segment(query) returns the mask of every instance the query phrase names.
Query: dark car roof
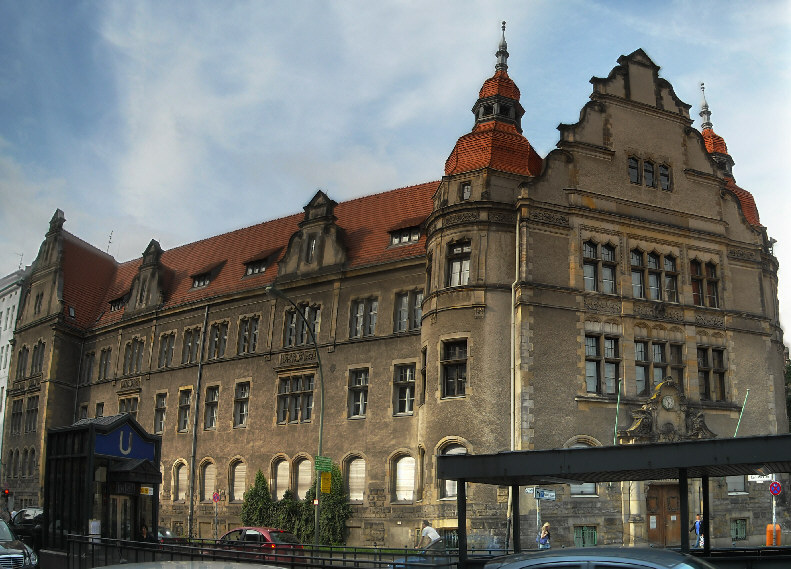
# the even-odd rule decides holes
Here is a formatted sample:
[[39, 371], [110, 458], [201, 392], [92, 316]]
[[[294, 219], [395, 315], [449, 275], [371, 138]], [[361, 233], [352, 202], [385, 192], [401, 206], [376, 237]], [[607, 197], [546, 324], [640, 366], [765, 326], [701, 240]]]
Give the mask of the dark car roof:
[[683, 562], [690, 563], [697, 567], [706, 568], [713, 566], [696, 558], [671, 550], [656, 548], [598, 546], [594, 547], [575, 548], [540, 550], [506, 556], [495, 559], [485, 565], [489, 569], [507, 566], [512, 563], [524, 561], [527, 567], [540, 561], [559, 561], [564, 560], [578, 562], [588, 560], [616, 560], [625, 561], [629, 560], [643, 562], [652, 564], [656, 567], [663, 567], [672, 568]]

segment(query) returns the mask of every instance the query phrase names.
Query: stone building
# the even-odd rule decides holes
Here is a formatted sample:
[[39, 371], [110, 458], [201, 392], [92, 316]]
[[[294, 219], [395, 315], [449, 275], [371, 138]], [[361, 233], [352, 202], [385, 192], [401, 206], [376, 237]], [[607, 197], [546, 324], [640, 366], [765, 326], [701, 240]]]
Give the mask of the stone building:
[[[288, 488], [302, 497], [312, 480], [322, 421], [323, 453], [341, 466], [353, 506], [349, 544], [412, 545], [423, 517], [451, 537], [456, 523], [456, 484], [435, 477], [438, 454], [655, 442], [715, 436], [747, 435], [786, 432], [782, 332], [778, 320], [776, 259], [751, 194], [736, 185], [725, 141], [715, 133], [704, 101], [701, 130], [694, 128], [688, 109], [642, 49], [621, 58], [606, 78], [592, 78], [593, 91], [576, 124], [561, 124], [558, 147], [542, 159], [523, 134], [521, 94], [507, 71], [508, 47], [502, 38], [493, 75], [484, 82], [473, 108], [474, 126], [452, 148], [441, 180], [337, 203], [320, 190], [300, 213], [165, 251], [153, 240], [139, 259], [120, 263], [64, 230], [64, 213], [56, 211], [28, 281], [15, 335], [11, 420], [5, 424], [6, 457], [22, 448], [43, 455], [46, 429], [89, 417], [131, 412], [148, 431], [162, 435], [161, 524], [203, 537], [214, 536], [212, 494], [219, 492], [219, 532], [238, 524], [243, 494], [260, 468], [277, 498]], [[540, 506], [553, 521], [555, 543], [673, 543], [679, 530], [657, 522], [673, 517], [673, 486], [665, 483], [617, 485], [557, 484], [555, 501]], [[724, 480], [713, 504], [734, 503], [715, 526], [715, 539], [760, 537], [768, 518], [753, 481]], [[510, 501], [507, 489], [472, 487], [469, 491], [470, 545], [503, 545]], [[33, 463], [13, 481], [18, 493], [38, 499], [42, 472]], [[534, 531], [537, 502], [522, 499], [523, 531]]]

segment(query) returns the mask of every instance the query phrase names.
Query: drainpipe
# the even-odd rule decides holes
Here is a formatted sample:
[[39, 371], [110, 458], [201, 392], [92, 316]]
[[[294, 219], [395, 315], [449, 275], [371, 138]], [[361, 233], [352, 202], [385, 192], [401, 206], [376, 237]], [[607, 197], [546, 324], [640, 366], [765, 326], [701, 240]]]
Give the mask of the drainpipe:
[[[519, 281], [520, 263], [520, 228], [519, 207], [517, 210], [515, 232], [515, 279], [511, 287], [510, 334], [511, 338], [510, 347], [510, 411], [509, 416], [510, 426], [510, 450], [515, 451], [515, 409], [516, 399], [515, 395], [516, 375], [516, 339], [517, 341], [515, 308], [516, 296], [516, 288]], [[509, 484], [507, 512], [506, 550], [509, 546], [512, 521], [514, 514], [513, 510], [514, 486]]]
[[200, 336], [200, 344], [198, 356], [198, 369], [196, 387], [192, 439], [192, 443], [190, 459], [190, 473], [188, 494], [189, 498], [188, 529], [188, 537], [193, 539], [194, 511], [194, 499], [196, 462], [197, 438], [199, 415], [199, 404], [201, 389], [203, 352], [206, 327], [208, 322], [209, 304], [205, 306], [204, 321]]

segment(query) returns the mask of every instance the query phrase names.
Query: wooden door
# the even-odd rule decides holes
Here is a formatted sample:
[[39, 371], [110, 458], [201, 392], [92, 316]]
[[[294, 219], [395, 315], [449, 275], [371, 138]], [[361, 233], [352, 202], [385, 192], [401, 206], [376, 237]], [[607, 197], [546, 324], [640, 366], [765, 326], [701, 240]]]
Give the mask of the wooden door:
[[664, 546], [673, 546], [680, 545], [680, 497], [678, 485], [651, 485], [646, 493], [647, 531], [648, 540], [653, 544]]

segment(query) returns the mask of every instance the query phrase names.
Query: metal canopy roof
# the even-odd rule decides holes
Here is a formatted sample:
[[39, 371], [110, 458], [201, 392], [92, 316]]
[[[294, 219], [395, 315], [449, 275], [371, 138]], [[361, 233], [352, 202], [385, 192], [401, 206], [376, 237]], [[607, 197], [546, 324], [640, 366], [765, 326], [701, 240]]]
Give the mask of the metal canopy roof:
[[512, 451], [482, 455], [439, 455], [438, 460], [438, 478], [507, 486], [568, 483], [671, 479], [678, 478], [681, 470], [685, 468], [687, 477], [692, 478], [791, 472], [791, 434], [721, 439], [711, 439], [666, 443], [529, 451]]

